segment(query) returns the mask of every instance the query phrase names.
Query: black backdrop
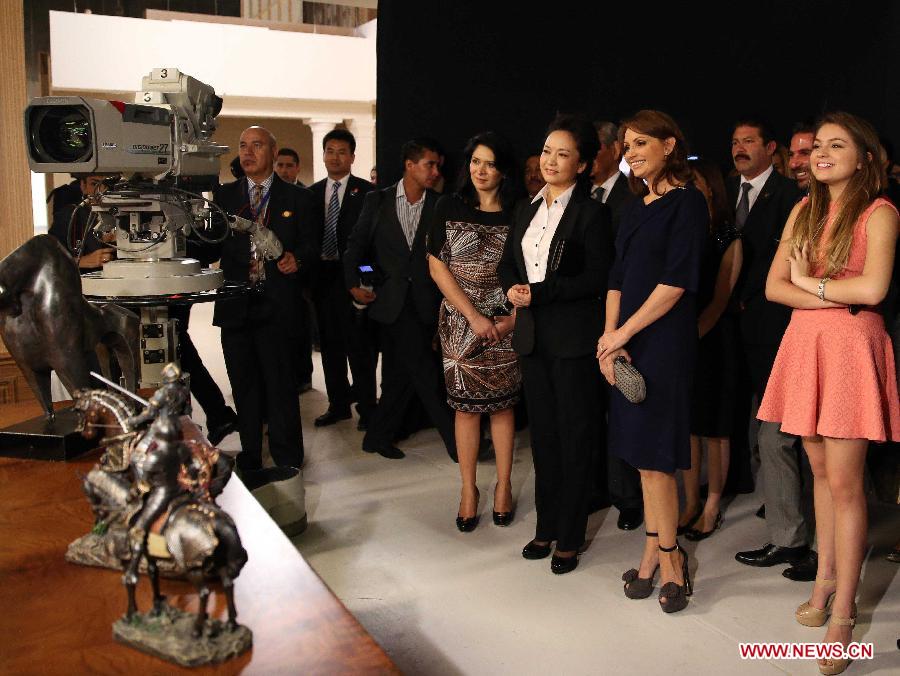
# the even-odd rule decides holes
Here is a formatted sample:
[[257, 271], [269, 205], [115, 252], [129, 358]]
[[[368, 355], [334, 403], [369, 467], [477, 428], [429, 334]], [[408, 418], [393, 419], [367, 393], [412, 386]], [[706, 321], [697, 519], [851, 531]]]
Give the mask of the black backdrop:
[[595, 119], [618, 120], [641, 108], [658, 108], [671, 114], [681, 125], [694, 152], [728, 164], [732, 121], [748, 114], [760, 114], [770, 121], [784, 144], [795, 121], [839, 108], [864, 116], [900, 148], [900, 2], [860, 0], [756, 0], [752, 2], [683, 3], [676, 10], [651, 3], [550, 1], [535, 6], [528, 3], [482, 0], [380, 0], [378, 10], [377, 152], [381, 182], [395, 181], [400, 175], [399, 149], [403, 141], [418, 134], [436, 137], [449, 150], [451, 163], [468, 136], [491, 128], [510, 137], [522, 157], [541, 148], [544, 130], [556, 111], [583, 111]]

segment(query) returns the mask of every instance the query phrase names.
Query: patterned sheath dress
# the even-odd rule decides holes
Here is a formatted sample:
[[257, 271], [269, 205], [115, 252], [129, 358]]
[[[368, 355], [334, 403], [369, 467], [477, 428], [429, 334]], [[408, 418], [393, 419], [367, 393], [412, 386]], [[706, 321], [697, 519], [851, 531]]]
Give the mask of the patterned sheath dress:
[[[845, 439], [866, 439], [877, 442], [900, 441], [900, 410], [893, 349], [878, 307], [862, 307], [857, 314], [851, 314], [847, 308], [794, 309], [779, 349], [758, 414], [760, 420], [781, 423], [782, 432], [802, 436], [821, 436]], [[863, 212], [855, 225], [847, 265], [832, 278], [837, 280], [855, 277], [863, 273], [867, 248], [867, 221], [873, 211], [882, 205], [894, 206], [888, 201], [879, 197]], [[820, 251], [826, 247], [834, 224], [833, 210], [827, 220], [820, 243]], [[811, 271], [812, 277], [821, 277], [824, 271], [820, 262]]]
[[[429, 232], [428, 252], [447, 265], [455, 280], [479, 312], [489, 317], [506, 302], [496, 271], [510, 228], [509, 214], [505, 212], [482, 212], [468, 206], [457, 196], [444, 196], [438, 202]], [[489, 413], [511, 408], [520, 398], [521, 376], [517, 356], [511, 347], [511, 333], [494, 345], [485, 347], [460, 311], [444, 298], [440, 310], [438, 331], [442, 346], [443, 364], [449, 405], [456, 410], [475, 413]]]

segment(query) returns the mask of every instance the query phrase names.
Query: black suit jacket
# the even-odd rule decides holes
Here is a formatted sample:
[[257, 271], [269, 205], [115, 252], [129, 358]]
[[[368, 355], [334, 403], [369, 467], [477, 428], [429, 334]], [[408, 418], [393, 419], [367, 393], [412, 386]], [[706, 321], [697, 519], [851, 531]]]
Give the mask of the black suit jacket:
[[[520, 355], [529, 355], [537, 346], [543, 353], [562, 358], [578, 357], [596, 353], [597, 341], [603, 330], [604, 303], [608, 278], [613, 258], [613, 243], [611, 236], [610, 211], [606, 206], [584, 195], [574, 194], [564, 212], [551, 243], [545, 280], [531, 285], [531, 305], [517, 310], [513, 346]], [[522, 249], [522, 239], [541, 203], [522, 200], [514, 210], [512, 225], [497, 272], [505, 293], [515, 284], [528, 284], [528, 279]]]
[[396, 212], [397, 184], [381, 190], [372, 190], [365, 197], [362, 212], [350, 235], [343, 258], [346, 287], [350, 289], [359, 285], [359, 265], [370, 264], [381, 277], [374, 290], [377, 299], [368, 306], [369, 317], [384, 324], [393, 323], [399, 315], [409, 294], [420, 320], [428, 326], [436, 326], [441, 295], [430, 275], [427, 264], [425, 241], [428, 228], [439, 194], [427, 190], [416, 235], [410, 250]]
[[610, 210], [613, 235], [613, 242], [617, 233], [619, 224], [624, 210], [636, 197], [629, 187], [628, 177], [619, 171], [619, 176], [604, 203]]
[[[742, 230], [743, 264], [733, 295], [741, 310], [741, 332], [744, 343], [762, 345], [775, 345], [779, 344], [790, 319], [791, 309], [783, 305], [767, 301], [765, 297], [765, 287], [767, 275], [789, 214], [801, 196], [796, 183], [773, 170], [755, 201]], [[737, 202], [740, 180], [739, 176], [729, 178], [726, 185], [730, 205], [734, 206]]]
[[[340, 209], [337, 226], [338, 254], [340, 258], [346, 249], [350, 234], [362, 211], [365, 195], [376, 188], [371, 183], [350, 174], [348, 178]], [[317, 215], [315, 226], [315, 232], [318, 251], [321, 253], [321, 248], [324, 236], [324, 229], [325, 219], [327, 215], [326, 198], [327, 178], [313, 184], [310, 188], [315, 202], [316, 208], [321, 210]]]
[[[277, 261], [265, 261], [266, 280], [261, 292], [215, 302], [213, 324], [223, 328], [238, 328], [247, 321], [252, 302], [253, 306], [253, 321], [282, 320], [291, 332], [297, 331], [296, 301], [299, 290], [297, 274], [283, 274], [277, 268]], [[293, 253], [301, 270], [309, 266], [316, 256], [313, 220], [315, 214], [310, 191], [287, 183], [275, 176], [270, 191], [266, 218], [267, 226], [277, 235], [285, 251]], [[250, 249], [250, 237], [246, 234], [233, 232], [216, 250], [226, 280], [246, 283], [249, 279]], [[228, 213], [251, 219], [246, 178], [219, 186], [214, 193], [215, 202]]]

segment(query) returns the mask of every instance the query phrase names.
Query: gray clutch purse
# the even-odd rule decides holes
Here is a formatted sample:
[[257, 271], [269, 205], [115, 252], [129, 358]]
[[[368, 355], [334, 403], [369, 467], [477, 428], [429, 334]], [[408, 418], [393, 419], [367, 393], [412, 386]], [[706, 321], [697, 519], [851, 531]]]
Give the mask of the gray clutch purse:
[[637, 369], [623, 357], [621, 356], [615, 358], [613, 363], [615, 378], [615, 386], [629, 402], [637, 404], [642, 402], [646, 396], [646, 385], [643, 377]]

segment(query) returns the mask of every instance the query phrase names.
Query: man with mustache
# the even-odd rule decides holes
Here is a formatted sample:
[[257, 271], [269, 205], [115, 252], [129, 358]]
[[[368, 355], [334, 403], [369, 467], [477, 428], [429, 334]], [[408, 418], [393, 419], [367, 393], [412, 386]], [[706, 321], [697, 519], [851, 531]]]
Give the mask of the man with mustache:
[[[742, 415], [747, 415], [735, 429], [747, 429], [752, 397], [761, 400], [781, 340], [790, 318], [790, 308], [765, 300], [766, 278], [785, 223], [800, 194], [794, 181], [773, 170], [772, 159], [776, 143], [768, 125], [753, 119], [737, 122], [732, 137], [732, 158], [739, 175], [728, 180], [727, 188], [730, 200], [735, 209], [735, 226], [742, 234], [744, 262], [732, 299], [739, 314], [740, 338], [744, 360], [743, 369], [744, 390]], [[796, 437], [781, 433], [778, 423], [761, 422], [758, 434], [760, 469], [766, 507], [766, 519], [770, 542], [760, 549], [736, 553], [736, 560], [747, 565], [765, 567], [786, 563], [795, 564], [805, 563], [809, 559], [812, 530], [804, 514], [800, 443]]]
[[805, 194], [809, 189], [810, 159], [814, 137], [814, 129], [811, 124], [803, 122], [795, 125], [789, 148], [789, 168], [795, 180], [800, 191]]

